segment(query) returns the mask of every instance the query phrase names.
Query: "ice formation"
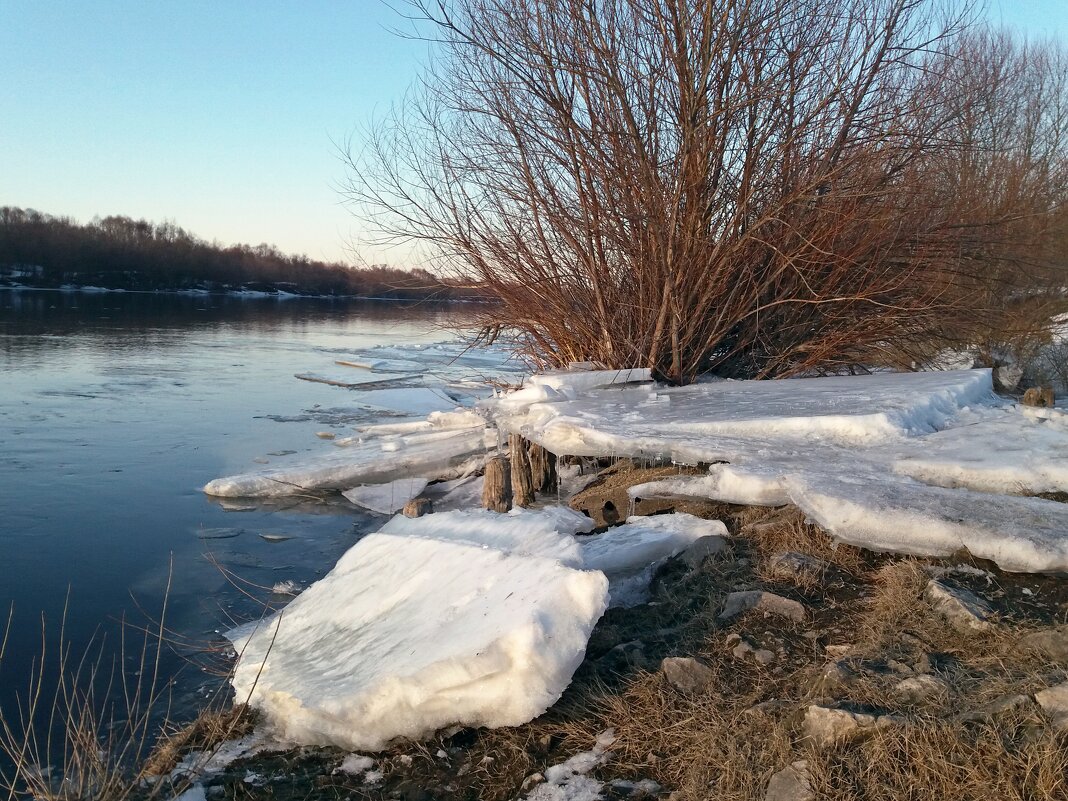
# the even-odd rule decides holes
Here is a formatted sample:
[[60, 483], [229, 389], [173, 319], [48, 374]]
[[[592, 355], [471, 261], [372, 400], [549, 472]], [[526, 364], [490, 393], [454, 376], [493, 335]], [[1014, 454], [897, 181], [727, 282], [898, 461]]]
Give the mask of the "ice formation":
[[294, 495], [312, 489], [331, 489], [348, 490], [359, 484], [381, 484], [416, 476], [430, 480], [455, 478], [472, 473], [481, 467], [488, 449], [497, 445], [497, 435], [487, 429], [484, 420], [472, 412], [431, 413], [426, 420], [366, 427], [356, 436], [323, 443], [325, 454], [314, 459], [213, 480], [203, 488], [208, 495], [234, 497], [264, 497]]
[[421, 494], [428, 484], [427, 478], [402, 478], [385, 484], [374, 484], [358, 486], [342, 493], [345, 498], [354, 504], [378, 513], [390, 515], [404, 508], [406, 503]]
[[1030, 410], [995, 397], [988, 369], [770, 381], [722, 381], [675, 388], [652, 386], [593, 389], [579, 392], [534, 385], [506, 397], [482, 402], [483, 411], [507, 431], [515, 431], [559, 454], [628, 456], [660, 462], [711, 463], [707, 476], [670, 478], [630, 488], [631, 497], [694, 497], [765, 506], [794, 503], [838, 540], [876, 550], [943, 556], [963, 550], [1012, 571], [1068, 572], [1068, 505], [1021, 495], [1068, 491], [1068, 416], [1058, 410]]
[[522, 724], [545, 711], [560, 696], [583, 658], [588, 637], [607, 603], [607, 581], [602, 573], [569, 568], [558, 560], [454, 540], [379, 533], [367, 536], [345, 554], [332, 571], [246, 638], [234, 637], [240, 657], [232, 679], [238, 700], [249, 700], [283, 736], [307, 744], [330, 744], [354, 750], [380, 750], [397, 737], [423, 738], [450, 724], [491, 727]]

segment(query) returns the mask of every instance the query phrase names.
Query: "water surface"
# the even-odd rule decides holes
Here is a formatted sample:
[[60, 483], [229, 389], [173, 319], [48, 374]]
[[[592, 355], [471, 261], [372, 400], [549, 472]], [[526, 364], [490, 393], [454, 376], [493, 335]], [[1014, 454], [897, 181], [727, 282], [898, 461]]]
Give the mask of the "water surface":
[[[244, 619], [281, 582], [305, 586], [331, 567], [340, 554], [378, 521], [340, 499], [297, 498], [271, 504], [213, 501], [198, 490], [209, 479], [324, 446], [316, 431], [344, 432], [382, 416], [344, 389], [293, 379], [294, 374], [320, 368], [348, 352], [375, 345], [432, 342], [455, 336], [444, 327], [465, 322], [464, 308], [289, 299], [285, 301], [122, 293], [97, 294], [0, 290], [0, 609], [14, 608], [14, 622], [0, 674], [0, 704], [11, 704], [11, 694], [25, 686], [32, 658], [40, 651], [40, 615], [56, 633], [66, 603], [66, 632], [77, 654], [103, 623], [125, 617], [140, 624], [158, 617], [170, 581], [167, 623], [177, 639], [208, 644], [234, 619]], [[213, 684], [197, 665], [184, 669], [180, 685], [184, 693], [206, 692]]]

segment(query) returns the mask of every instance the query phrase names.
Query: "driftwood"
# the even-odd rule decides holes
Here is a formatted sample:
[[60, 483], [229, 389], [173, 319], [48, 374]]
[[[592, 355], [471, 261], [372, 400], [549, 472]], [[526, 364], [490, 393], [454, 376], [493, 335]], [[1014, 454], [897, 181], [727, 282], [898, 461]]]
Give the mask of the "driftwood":
[[415, 498], [408, 501], [403, 508], [403, 515], [410, 518], [417, 518], [433, 512], [433, 507], [431, 499], [426, 498]]
[[528, 450], [528, 455], [531, 471], [532, 483], [535, 491], [542, 494], [556, 491], [558, 482], [556, 467], [556, 456], [540, 445], [530, 442]]
[[511, 469], [508, 457], [498, 456], [488, 460], [485, 467], [482, 500], [482, 508], [501, 513], [507, 512], [511, 509], [512, 503]]
[[511, 480], [515, 506], [528, 507], [534, 503], [534, 487], [531, 474], [531, 466], [528, 458], [525, 440], [519, 434], [509, 434], [509, 444], [511, 467]]

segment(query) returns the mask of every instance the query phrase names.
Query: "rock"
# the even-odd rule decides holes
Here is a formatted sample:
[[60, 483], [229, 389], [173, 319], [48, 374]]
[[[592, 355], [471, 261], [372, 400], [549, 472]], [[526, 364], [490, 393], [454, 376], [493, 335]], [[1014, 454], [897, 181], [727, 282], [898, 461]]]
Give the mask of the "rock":
[[915, 703], [928, 700], [939, 699], [947, 697], [949, 692], [949, 686], [947, 682], [940, 678], [927, 674], [907, 678], [895, 685], [894, 691], [904, 702]]
[[827, 694], [833, 691], [846, 688], [854, 684], [860, 676], [850, 665], [842, 661], [832, 661], [825, 665], [817, 677], [813, 689], [818, 694]]
[[995, 626], [989, 619], [993, 614], [993, 610], [986, 602], [970, 591], [952, 587], [937, 580], [930, 580], [924, 592], [924, 598], [953, 628], [963, 632], [988, 631]]
[[679, 557], [686, 565], [695, 570], [700, 568], [707, 559], [724, 553], [728, 547], [726, 539], [717, 535], [706, 535], [694, 541]]
[[1052, 388], [1046, 387], [1031, 387], [1025, 391], [1021, 402], [1025, 405], [1038, 407], [1051, 408], [1055, 405], [1055, 397]]
[[781, 552], [772, 556], [768, 562], [768, 570], [772, 576], [782, 579], [805, 583], [818, 583], [830, 567], [830, 563], [812, 556], [796, 552]]
[[802, 603], [765, 591], [744, 591], [731, 593], [727, 596], [724, 608], [718, 617], [723, 620], [732, 618], [746, 611], [754, 609], [760, 610], [766, 615], [773, 615], [787, 618], [796, 622], [803, 622], [806, 617], [806, 611]]
[[988, 722], [1004, 715], [1016, 713], [1025, 713], [1033, 710], [1036, 702], [1030, 696], [1022, 694], [1006, 694], [983, 706], [960, 714], [955, 718], [961, 722]]
[[746, 709], [743, 713], [747, 715], [758, 714], [768, 715], [773, 717], [782, 714], [795, 708], [795, 703], [784, 699], [770, 699], [754, 705]]
[[775, 661], [775, 654], [770, 650], [758, 647], [748, 639], [744, 638], [737, 634], [730, 634], [726, 641], [728, 647], [734, 645], [732, 651], [733, 657], [744, 660], [752, 659], [762, 665], [768, 665]]
[[824, 647], [825, 653], [832, 658], [838, 659], [847, 655], [853, 650], [854, 646], [850, 644], [829, 644]]
[[803, 735], [815, 746], [822, 748], [830, 747], [842, 742], [852, 741], [873, 732], [878, 729], [900, 724], [899, 719], [893, 716], [877, 716], [861, 713], [855, 713], [848, 710], [811, 705], [807, 708], [802, 724]]
[[1035, 700], [1045, 713], [1050, 716], [1052, 725], [1058, 729], [1068, 731], [1068, 682], [1064, 682], [1041, 691], [1035, 694]]
[[1068, 663], [1068, 625], [1061, 625], [1034, 632], [1023, 637], [1019, 642], [1019, 648], [1034, 652], [1054, 662]]
[[995, 365], [992, 371], [992, 378], [995, 390], [999, 392], [1008, 393], [1012, 393], [1016, 391], [1023, 377], [1024, 369], [1019, 365], [1014, 363]]
[[412, 518], [417, 518], [433, 512], [433, 505], [431, 500], [427, 498], [416, 498], [408, 501], [403, 508], [403, 513], [405, 517]]
[[712, 682], [714, 678], [714, 672], [708, 667], [695, 659], [686, 657], [668, 657], [662, 661], [661, 668], [668, 683], [681, 692], [689, 694], [699, 693], [707, 688]]
[[765, 796], [765, 801], [815, 801], [816, 796], [813, 790], [807, 761], [801, 760], [793, 763], [788, 767], [774, 774], [769, 781]]

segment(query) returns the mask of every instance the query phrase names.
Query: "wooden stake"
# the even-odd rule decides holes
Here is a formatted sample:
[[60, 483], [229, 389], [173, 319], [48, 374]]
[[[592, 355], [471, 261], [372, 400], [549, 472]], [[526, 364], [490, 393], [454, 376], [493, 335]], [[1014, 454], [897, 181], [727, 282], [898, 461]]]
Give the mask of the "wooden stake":
[[512, 496], [511, 473], [509, 459], [502, 456], [492, 457], [487, 461], [484, 473], [484, 483], [482, 497], [482, 508], [502, 513], [509, 511], [512, 505]]
[[515, 506], [528, 507], [534, 503], [534, 488], [531, 473], [531, 466], [527, 455], [526, 442], [519, 434], [509, 434], [509, 442], [511, 469], [511, 480]]
[[541, 446], [535, 443], [530, 443], [528, 453], [534, 490], [541, 494], [555, 492], [557, 488], [556, 456]]

